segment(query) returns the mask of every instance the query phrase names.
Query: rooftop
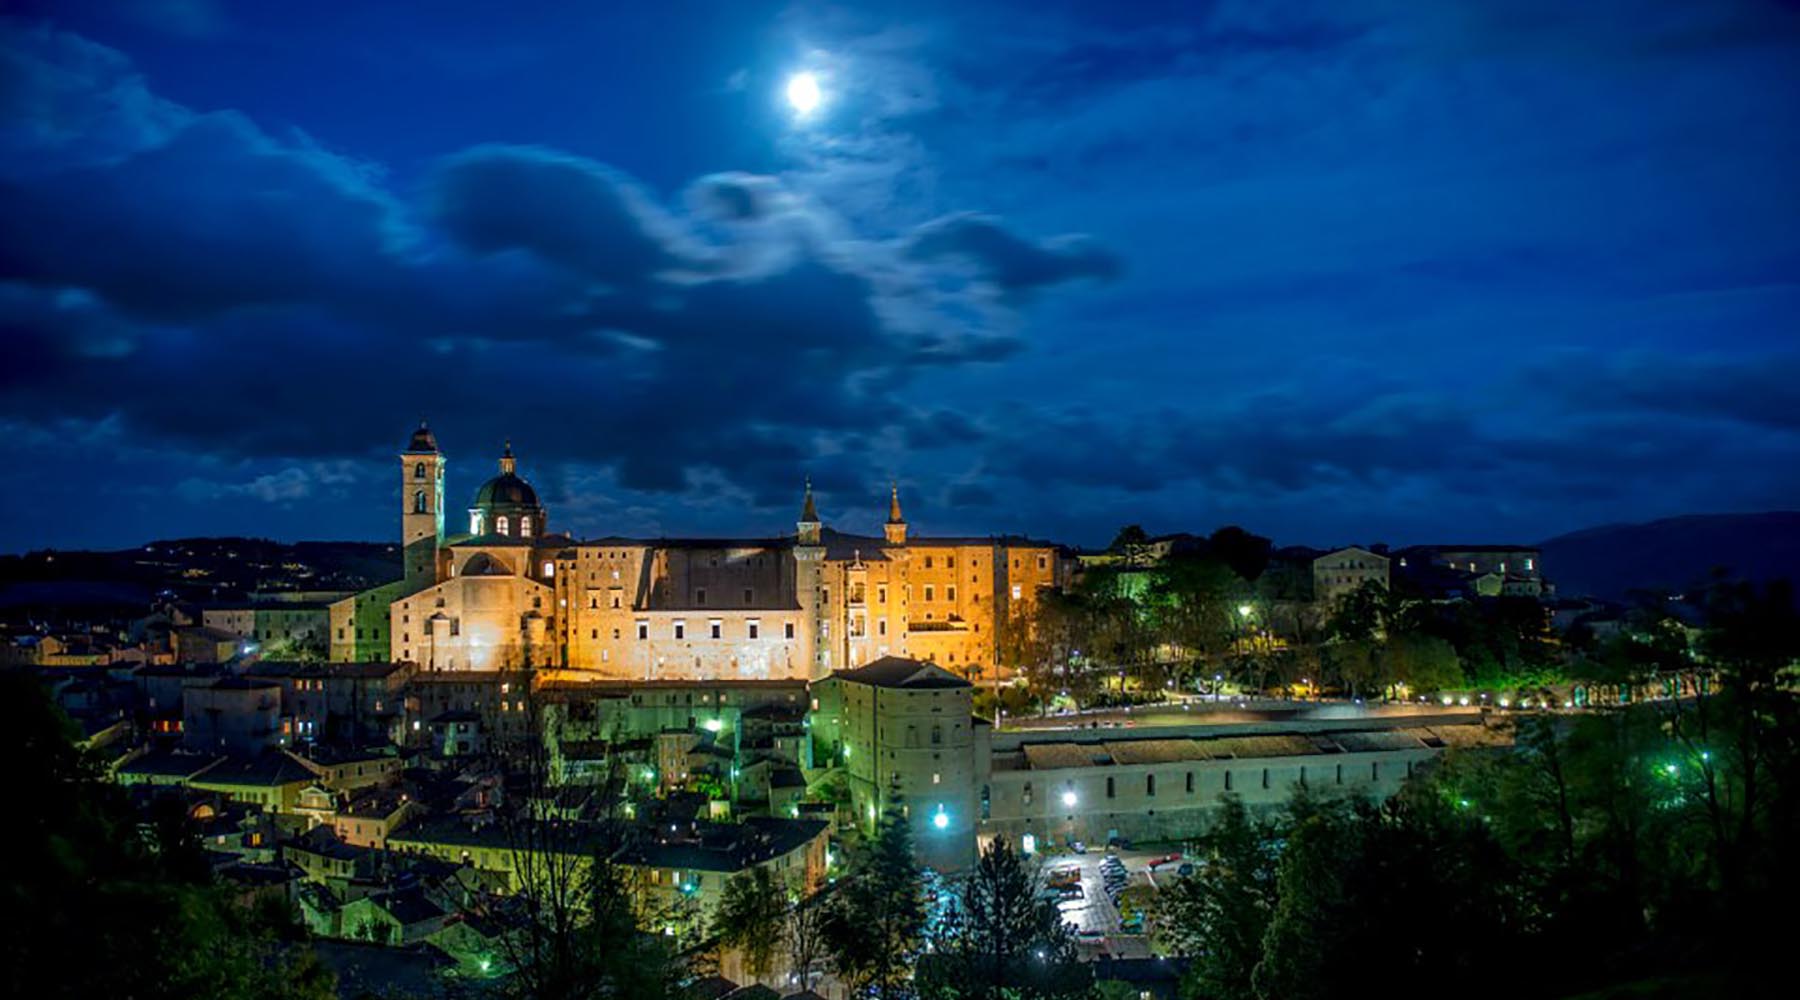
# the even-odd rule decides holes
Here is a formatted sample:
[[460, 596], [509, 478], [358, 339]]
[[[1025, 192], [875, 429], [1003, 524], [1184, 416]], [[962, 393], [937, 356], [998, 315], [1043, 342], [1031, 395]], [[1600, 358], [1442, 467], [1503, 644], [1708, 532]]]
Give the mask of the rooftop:
[[888, 655], [856, 669], [833, 672], [830, 676], [836, 679], [883, 688], [931, 689], [970, 688], [970, 682], [942, 668], [926, 662]]

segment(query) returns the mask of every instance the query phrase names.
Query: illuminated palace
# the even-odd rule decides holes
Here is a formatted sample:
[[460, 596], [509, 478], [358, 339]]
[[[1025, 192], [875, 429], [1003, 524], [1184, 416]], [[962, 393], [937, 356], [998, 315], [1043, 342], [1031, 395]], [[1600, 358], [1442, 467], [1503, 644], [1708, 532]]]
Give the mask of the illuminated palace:
[[1064, 585], [1071, 564], [1061, 547], [1020, 538], [923, 538], [910, 536], [895, 488], [881, 536], [844, 534], [824, 526], [808, 486], [794, 535], [739, 539], [576, 539], [551, 532], [548, 513], [531, 485], [518, 475], [510, 444], [467, 511], [466, 533], [446, 534], [445, 459], [432, 432], [422, 424], [400, 456], [403, 578], [340, 600], [331, 609], [332, 661], [412, 661], [431, 671], [558, 668], [611, 679], [690, 680], [813, 679], [893, 654], [927, 660], [973, 676], [993, 676], [1000, 662], [1000, 626], [1045, 588]]

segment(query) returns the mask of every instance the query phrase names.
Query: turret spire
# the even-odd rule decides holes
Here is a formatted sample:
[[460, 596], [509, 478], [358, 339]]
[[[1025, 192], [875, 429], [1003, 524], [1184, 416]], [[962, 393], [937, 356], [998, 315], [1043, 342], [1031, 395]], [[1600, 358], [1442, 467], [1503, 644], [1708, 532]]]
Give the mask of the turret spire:
[[822, 525], [819, 519], [809, 476], [806, 483], [803, 506], [797, 526], [797, 542], [803, 546], [816, 546], [820, 544], [822, 533]]
[[900, 501], [898, 495], [897, 481], [893, 481], [891, 485], [890, 508], [887, 523], [892, 524], [899, 524], [904, 523]]
[[510, 439], [506, 439], [503, 453], [499, 461], [499, 470], [502, 475], [515, 475], [516, 462], [511, 448]]
[[800, 520], [806, 523], [815, 523], [819, 521], [809, 475], [805, 481], [805, 488], [803, 504]]

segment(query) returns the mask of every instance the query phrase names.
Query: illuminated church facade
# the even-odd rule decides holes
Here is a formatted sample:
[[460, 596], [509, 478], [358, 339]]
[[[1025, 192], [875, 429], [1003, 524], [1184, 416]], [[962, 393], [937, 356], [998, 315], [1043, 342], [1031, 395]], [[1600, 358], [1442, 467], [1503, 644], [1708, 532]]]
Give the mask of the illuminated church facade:
[[813, 679], [892, 655], [924, 659], [977, 679], [999, 675], [1004, 625], [1038, 598], [1039, 589], [1064, 587], [1073, 563], [1059, 545], [1013, 537], [922, 538], [911, 535], [895, 488], [881, 535], [852, 535], [825, 527], [808, 486], [793, 535], [734, 539], [577, 539], [550, 531], [549, 512], [519, 474], [509, 444], [495, 474], [476, 491], [473, 504], [448, 522], [467, 531], [447, 532], [444, 457], [431, 430], [421, 425], [400, 455], [403, 578], [343, 599], [331, 606], [331, 654], [333, 661], [409, 661], [427, 670], [559, 669], [606, 680], [697, 680]]

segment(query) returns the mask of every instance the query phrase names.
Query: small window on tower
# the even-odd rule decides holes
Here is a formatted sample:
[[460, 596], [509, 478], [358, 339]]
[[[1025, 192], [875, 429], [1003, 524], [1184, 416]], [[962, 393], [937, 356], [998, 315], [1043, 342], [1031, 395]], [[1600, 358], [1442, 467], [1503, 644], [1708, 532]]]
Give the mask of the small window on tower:
[[531, 537], [532, 533], [532, 518], [528, 515], [520, 517], [520, 533], [521, 537]]
[[469, 530], [471, 535], [479, 535], [482, 531], [482, 518], [480, 512], [477, 511], [470, 514], [470, 525]]
[[426, 468], [423, 462], [415, 463], [414, 472], [414, 478], [417, 480], [422, 480], [426, 478]]
[[509, 534], [509, 520], [504, 514], [496, 518], [495, 529], [498, 534], [505, 535]]
[[414, 495], [413, 512], [421, 514], [427, 512], [427, 506], [426, 493], [422, 490], [417, 490]]

